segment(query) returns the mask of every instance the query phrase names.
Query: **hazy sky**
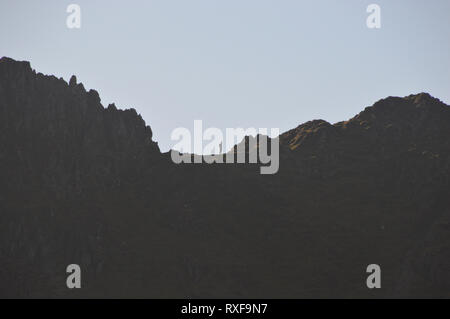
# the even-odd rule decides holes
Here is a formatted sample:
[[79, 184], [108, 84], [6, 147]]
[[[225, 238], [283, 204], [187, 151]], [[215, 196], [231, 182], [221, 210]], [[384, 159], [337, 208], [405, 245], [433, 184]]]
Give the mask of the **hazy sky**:
[[[120, 108], [135, 108], [152, 128], [162, 150], [166, 150], [176, 143], [169, 141], [173, 129], [180, 126], [192, 129], [194, 119], [202, 119], [205, 127], [279, 127], [282, 132], [309, 120], [321, 118], [333, 122], [348, 119], [379, 99], [391, 95], [402, 96], [425, 91], [450, 104], [450, 0], [387, 0], [383, 1], [345, 0], [291, 0], [159, 0], [155, 1], [47, 0], [0, 0], [0, 56], [8, 56], [18, 60], [29, 60], [36, 71], [69, 79], [73, 73], [86, 88], [98, 90], [104, 107], [113, 102]], [[82, 17], [81, 29], [68, 29], [66, 25], [66, 7], [72, 3], [80, 4]], [[381, 6], [381, 29], [368, 29], [366, 25], [366, 8], [371, 2]]]

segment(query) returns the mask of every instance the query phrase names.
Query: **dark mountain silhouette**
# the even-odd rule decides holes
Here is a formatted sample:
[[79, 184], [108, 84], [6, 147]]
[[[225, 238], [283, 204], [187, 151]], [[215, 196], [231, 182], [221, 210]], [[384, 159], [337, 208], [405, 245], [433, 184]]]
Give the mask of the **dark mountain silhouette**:
[[[2, 57], [0, 67], [0, 297], [138, 297], [161, 298], [231, 297], [275, 298], [328, 297], [450, 297], [450, 107], [425, 93], [383, 99], [348, 121], [331, 124], [321, 120], [311, 121], [280, 135], [280, 169], [277, 175], [261, 175], [257, 164], [172, 164], [169, 154], [162, 154], [152, 138], [152, 132], [135, 110], [119, 110], [113, 104], [103, 109], [97, 91], [87, 91], [73, 76], [70, 82], [33, 72], [29, 63]], [[66, 287], [66, 266], [75, 263], [82, 268], [82, 289], [70, 290]], [[366, 266], [375, 263], [382, 268], [382, 289], [366, 288]]]

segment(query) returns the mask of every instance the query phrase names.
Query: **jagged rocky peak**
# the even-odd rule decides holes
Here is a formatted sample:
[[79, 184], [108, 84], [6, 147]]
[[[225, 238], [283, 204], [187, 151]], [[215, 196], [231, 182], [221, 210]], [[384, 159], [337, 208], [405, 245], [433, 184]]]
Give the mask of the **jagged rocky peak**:
[[99, 93], [95, 90], [92, 89], [87, 92], [88, 96], [88, 97], [92, 102], [96, 104], [100, 104], [101, 106], [101, 101]]
[[288, 146], [292, 150], [296, 149], [307, 140], [311, 137], [319, 135], [323, 136], [328, 134], [329, 131], [334, 129], [333, 125], [328, 122], [324, 120], [313, 120], [302, 124], [295, 128], [285, 133], [280, 136], [280, 143]]
[[441, 111], [448, 106], [438, 99], [433, 97], [428, 93], [421, 92], [423, 93], [414, 94], [404, 97], [397, 97], [391, 96], [380, 100], [373, 104], [373, 106], [366, 107], [361, 113], [357, 115], [354, 119], [369, 118], [373, 118], [378, 115], [381, 116], [408, 116], [417, 111], [416, 109], [420, 108], [424, 111], [429, 112]]
[[400, 130], [408, 130], [412, 127], [416, 130], [432, 131], [441, 126], [450, 119], [450, 107], [438, 99], [433, 97], [428, 93], [419, 93], [403, 97], [396, 97], [392, 96], [379, 100], [371, 106], [367, 107], [357, 115], [349, 120], [331, 124], [323, 120], [315, 120], [306, 122], [291, 130], [284, 133], [280, 136], [280, 142], [293, 150], [297, 149], [301, 145], [308, 143], [317, 145], [331, 137], [338, 137], [345, 132], [351, 132], [356, 135], [367, 134], [372, 134], [374, 128], [378, 133], [374, 134], [378, 136], [380, 132], [386, 132], [386, 128]]
[[[80, 143], [98, 143], [99, 150], [106, 145], [125, 148], [131, 154], [139, 151], [140, 147], [147, 148], [157, 156], [160, 154], [158, 144], [152, 141], [152, 131], [135, 109], [121, 110], [114, 105], [110, 105], [106, 110], [102, 105], [99, 93], [93, 89], [86, 91], [82, 83], [78, 82], [77, 78], [74, 74], [67, 83], [63, 79], [35, 72], [31, 67], [29, 62], [20, 62], [4, 57], [0, 59], [0, 109], [14, 109], [23, 112], [23, 117], [27, 118], [27, 123], [36, 128], [42, 126], [39, 136], [47, 136], [47, 138], [54, 138], [67, 135], [81, 137]], [[19, 117], [9, 119], [10, 122], [19, 121]], [[3, 90], [9, 94], [2, 94]]]
[[410, 96], [405, 97], [406, 100], [408, 100], [412, 101], [415, 105], [420, 107], [423, 106], [430, 106], [434, 105], [447, 106], [439, 99], [432, 96], [429, 93], [423, 92], [422, 93], [409, 95]]
[[6, 77], [13, 79], [17, 79], [18, 78], [23, 77], [24, 74], [30, 74], [28, 75], [34, 74], [33, 70], [31, 68], [30, 62], [26, 61], [17, 61], [13, 59], [6, 57], [2, 57], [0, 60], [0, 79]]
[[117, 110], [117, 108], [115, 104], [116, 103], [112, 103], [108, 105], [107, 109], [111, 111], [113, 111]]
[[11, 67], [22, 68], [30, 69], [31, 71], [31, 66], [29, 61], [17, 61], [11, 58], [7, 57], [3, 57], [1, 58], [0, 59], [0, 63], [2, 66], [3, 67], [7, 66]]
[[77, 79], [75, 75], [72, 75], [71, 79], [70, 77], [69, 86], [71, 87], [75, 87], [77, 84]]

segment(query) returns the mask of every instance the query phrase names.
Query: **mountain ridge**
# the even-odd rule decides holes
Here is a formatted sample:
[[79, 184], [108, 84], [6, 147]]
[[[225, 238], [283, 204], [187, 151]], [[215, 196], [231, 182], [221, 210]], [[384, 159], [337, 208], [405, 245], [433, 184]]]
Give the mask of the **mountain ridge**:
[[[450, 188], [450, 114], [448, 106], [426, 93], [382, 99], [348, 120], [331, 124], [322, 120], [306, 122], [280, 135], [280, 171], [274, 175], [260, 175], [256, 165], [188, 164], [174, 165], [152, 139], [152, 132], [135, 110], [118, 110], [115, 105], [101, 106], [98, 91], [87, 91], [73, 76], [69, 82], [32, 71], [30, 63], [1, 58], [0, 63], [0, 247], [0, 297], [56, 297], [71, 298], [94, 297], [201, 298], [298, 298], [323, 297], [356, 298], [389, 297], [449, 297], [450, 241], [450, 200], [447, 193]], [[83, 271], [82, 290], [68, 290], [65, 285], [67, 264], [78, 263]], [[383, 289], [369, 290], [365, 284], [367, 264], [381, 264]]]
[[[397, 102], [402, 101], [413, 101], [413, 105], [419, 106], [438, 106], [449, 107], [445, 103], [425, 92], [421, 92], [416, 94], [412, 94], [404, 97], [391, 96], [381, 99], [346, 121], [339, 121], [333, 124], [321, 119], [312, 120], [298, 125], [298, 126], [280, 134], [280, 139], [284, 140], [295, 131], [316, 130], [322, 127], [337, 127], [347, 124], [352, 121], [368, 119], [369, 115], [387, 111], [386, 106], [391, 106], [395, 107]], [[57, 78], [51, 75], [44, 75], [35, 71], [31, 66], [30, 62], [26, 61], [17, 61], [8, 57], [2, 57], [0, 60], [4, 67], [7, 65], [6, 71], [12, 68], [19, 72], [30, 72], [38, 77], [42, 76], [48, 80], [58, 80], [64, 82], [65, 85], [76, 90], [78, 88], [81, 93], [85, 93], [88, 98], [92, 100], [94, 105], [101, 105], [103, 110], [116, 110], [130, 114], [130, 116], [136, 116], [140, 122], [141, 120], [149, 131], [151, 139], [152, 135], [150, 126], [146, 125], [141, 116], [134, 108], [127, 108], [123, 109], [117, 108], [114, 103], [110, 104], [106, 107], [101, 104], [101, 100], [98, 92], [92, 89], [87, 92], [82, 83], [78, 83], [76, 75], [72, 75], [68, 83], [62, 78]], [[2, 73], [7, 73], [3, 68]]]

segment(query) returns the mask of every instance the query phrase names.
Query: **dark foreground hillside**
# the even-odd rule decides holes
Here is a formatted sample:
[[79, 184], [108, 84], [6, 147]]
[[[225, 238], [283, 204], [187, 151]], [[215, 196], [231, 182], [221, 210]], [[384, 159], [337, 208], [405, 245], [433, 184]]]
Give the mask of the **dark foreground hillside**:
[[[96, 91], [88, 91], [72, 77], [70, 83], [34, 72], [28, 63], [1, 58], [0, 67], [0, 297], [138, 297], [161, 298], [233, 297], [237, 298], [368, 297], [450, 297], [450, 107], [424, 93], [401, 98], [391, 97], [381, 100], [348, 121], [332, 124], [318, 120], [306, 123], [280, 136], [280, 169], [277, 175], [259, 175], [259, 165], [172, 164], [169, 154], [161, 154], [150, 129], [134, 110], [119, 110], [113, 105], [104, 108]], [[82, 290], [69, 290], [66, 286], [66, 265], [80, 264], [82, 271]], [[382, 268], [382, 289], [369, 290], [366, 286], [366, 266], [375, 263]]]

